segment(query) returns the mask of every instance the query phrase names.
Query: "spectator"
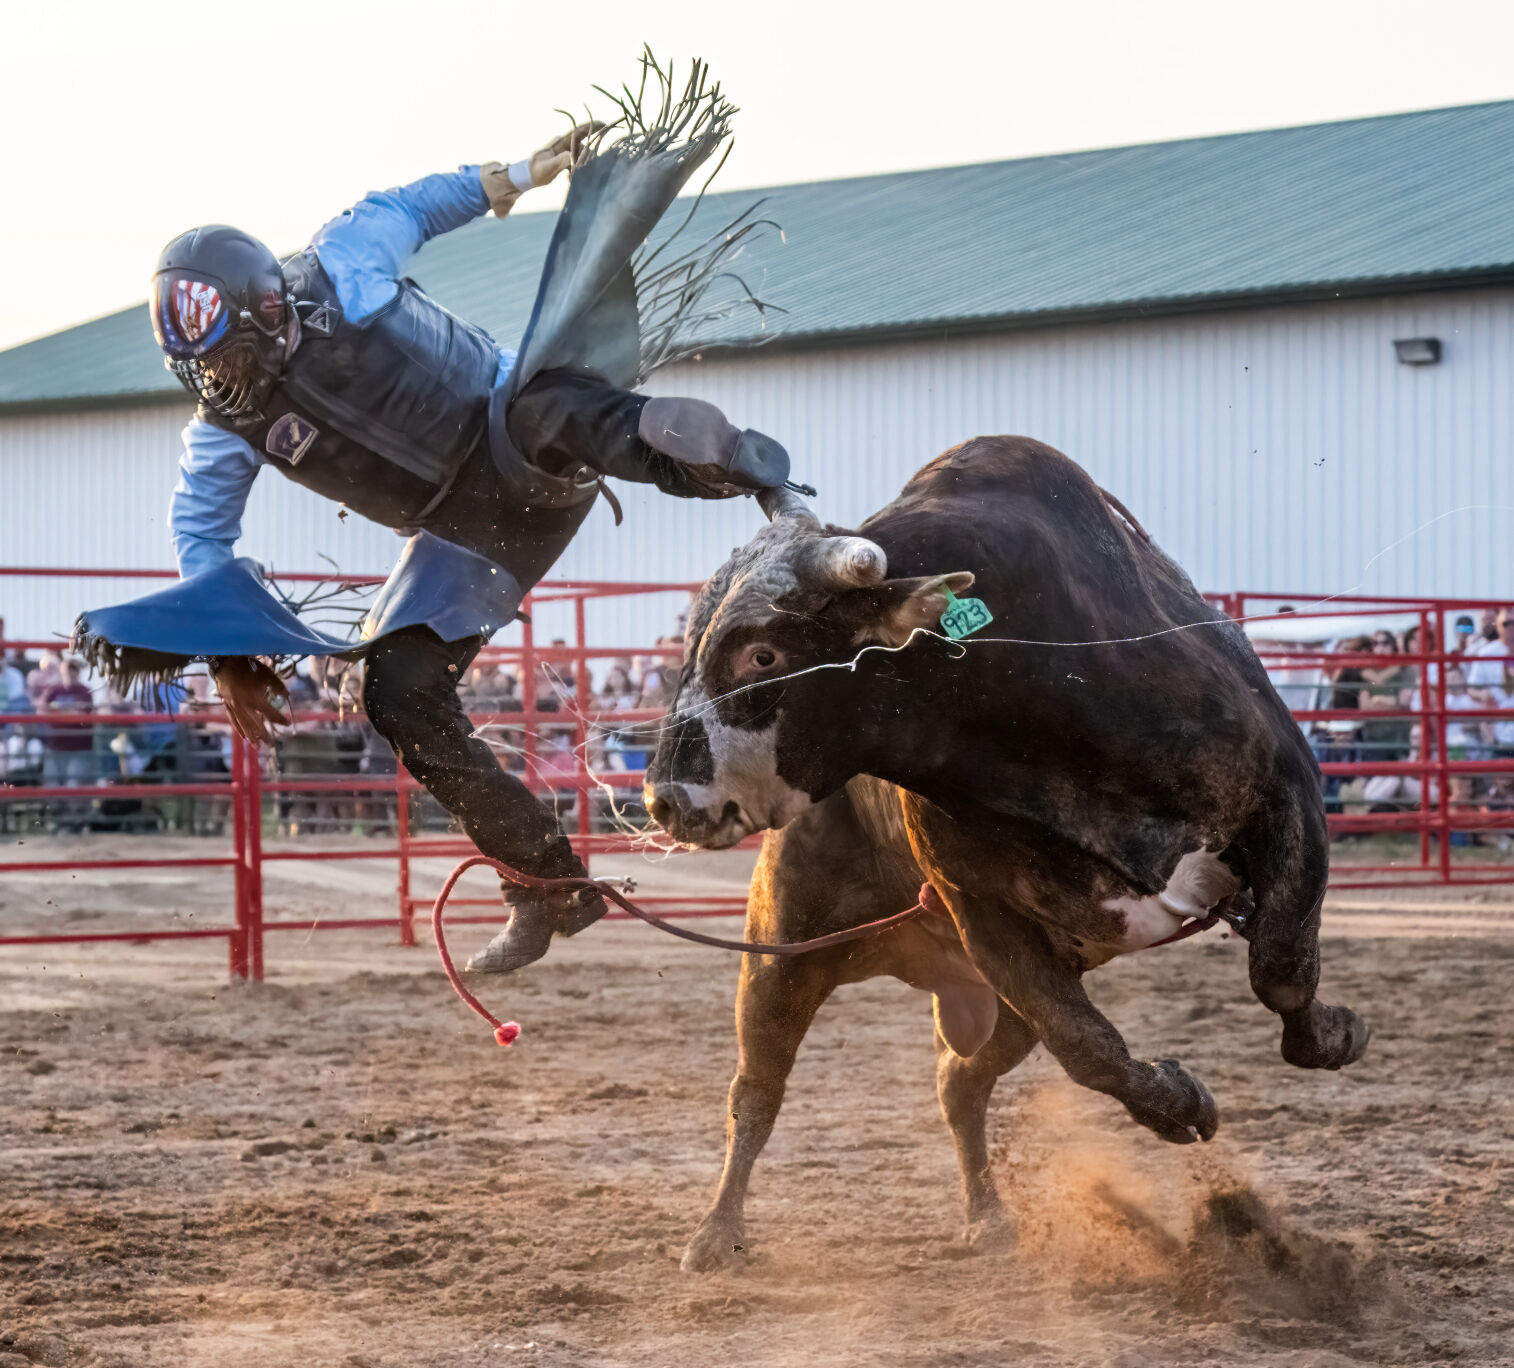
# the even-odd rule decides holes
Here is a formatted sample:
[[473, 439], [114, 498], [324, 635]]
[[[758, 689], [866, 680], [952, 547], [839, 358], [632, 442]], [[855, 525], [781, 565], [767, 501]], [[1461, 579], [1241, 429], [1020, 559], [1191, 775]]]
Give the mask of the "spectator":
[[61, 680], [59, 653], [51, 651], [43, 651], [36, 667], [26, 677], [26, 689], [35, 707], [41, 711], [41, 697], [46, 690]]
[[1493, 638], [1480, 644], [1470, 655], [1466, 678], [1471, 695], [1481, 708], [1496, 708], [1504, 706], [1494, 692], [1505, 687], [1506, 677], [1514, 666], [1514, 661], [1505, 658], [1514, 656], [1514, 608], [1506, 608], [1496, 611]]
[[[1362, 668], [1361, 673], [1364, 682], [1359, 705], [1365, 714], [1404, 710], [1417, 682], [1415, 670], [1391, 659], [1400, 654], [1398, 642], [1391, 631], [1380, 629], [1371, 638], [1370, 648], [1374, 656], [1383, 660], [1383, 664]], [[1398, 761], [1407, 758], [1412, 724], [1406, 717], [1388, 720], [1364, 721], [1360, 731], [1360, 739], [1368, 760]]]
[[[1496, 637], [1493, 642], [1486, 643], [1469, 665], [1467, 679], [1470, 695], [1479, 708], [1514, 710], [1514, 658], [1514, 622], [1514, 608], [1506, 607], [1498, 610], [1495, 620]], [[1500, 718], [1491, 723], [1492, 758], [1500, 759], [1514, 758], [1514, 718]], [[1490, 782], [1490, 788], [1500, 807], [1507, 806], [1514, 791], [1514, 784], [1507, 775], [1499, 775]]]
[[[1353, 664], [1338, 667], [1329, 673], [1329, 681], [1332, 686], [1330, 708], [1334, 710], [1359, 709], [1361, 693], [1365, 683], [1362, 668]], [[1351, 655], [1365, 655], [1371, 651], [1371, 638], [1362, 636], [1340, 639], [1332, 648], [1332, 654]], [[1358, 724], [1352, 723], [1353, 729]]]
[[[620, 729], [606, 729], [602, 725], [594, 732], [595, 741], [591, 742], [589, 756], [591, 765], [600, 766], [619, 771], [644, 767], [644, 754], [639, 751], [634, 754], [639, 763], [632, 764], [628, 759], [632, 737], [631, 732]], [[636, 707], [639, 701], [639, 690], [632, 678], [632, 666], [629, 660], [617, 659], [612, 661], [597, 697], [598, 708], [603, 712], [625, 711]]]
[[[9, 735], [0, 740], [0, 778], [10, 785], [38, 785], [41, 781], [44, 753], [42, 740], [18, 726]], [[5, 804], [0, 804], [0, 829], [4, 829], [7, 810]]]
[[460, 698], [465, 711], [470, 714], [489, 711], [492, 694], [489, 680], [493, 672], [493, 666], [485, 664], [475, 664], [468, 669], [459, 688]]
[[[576, 686], [576, 676], [573, 663], [565, 659], [555, 659], [551, 662], [550, 667], [557, 677], [563, 682], [567, 695], [571, 697]], [[566, 650], [568, 645], [564, 638], [552, 639], [551, 646], [554, 650]]]
[[[1514, 661], [1507, 657], [1514, 657], [1514, 608], [1502, 607], [1493, 614], [1493, 641], [1480, 643], [1467, 662], [1467, 693], [1477, 708], [1514, 708]], [[1487, 756], [1501, 760], [1514, 754], [1514, 721], [1501, 719], [1485, 725], [1485, 734], [1493, 747]], [[1488, 789], [1500, 808], [1506, 805], [1511, 788], [1507, 776], [1500, 775], [1488, 780]]]
[[[39, 782], [42, 763], [42, 747], [39, 739], [31, 735], [23, 723], [0, 724], [0, 780], [13, 784], [35, 784]], [[11, 714], [33, 714], [37, 710], [26, 688], [26, 659], [17, 651], [5, 666], [0, 678], [0, 712]], [[6, 810], [0, 806], [0, 823], [7, 817]]]
[[1486, 644], [1497, 640], [1496, 620], [1500, 610], [1496, 608], [1488, 608], [1481, 611], [1480, 634], [1481, 641], [1478, 649], [1472, 653], [1480, 654], [1482, 649]]
[[[1486, 758], [1484, 724], [1477, 721], [1455, 722], [1450, 720], [1449, 713], [1476, 710], [1478, 705], [1470, 695], [1465, 674], [1461, 667], [1448, 664], [1446, 682], [1446, 707], [1448, 714], [1446, 733], [1447, 755], [1450, 760]], [[1418, 707], [1417, 696], [1414, 705]]]
[[1324, 672], [1316, 666], [1296, 666], [1289, 664], [1288, 657], [1317, 655], [1307, 644], [1266, 638], [1259, 634], [1253, 643], [1258, 655], [1264, 657], [1266, 672], [1280, 698], [1292, 712], [1313, 710], [1322, 706], [1321, 695], [1327, 692], [1324, 686]]
[[[92, 723], [54, 723], [44, 736], [44, 786], [49, 787], [91, 786], [96, 777]], [[47, 686], [38, 697], [38, 713], [92, 713], [93, 697], [89, 688], [83, 683], [80, 662], [70, 657], [59, 662], [57, 682]], [[66, 802], [59, 805], [59, 829], [82, 830], [88, 803]]]
[[23, 658], [18, 651], [5, 663], [0, 671], [0, 710], [9, 713], [34, 711], [26, 689], [26, 677], [23, 667]]
[[[1358, 723], [1347, 719], [1332, 719], [1318, 724], [1310, 739], [1311, 747], [1320, 763], [1352, 763], [1360, 758], [1355, 744], [1358, 739]], [[1360, 695], [1364, 682], [1361, 670], [1354, 666], [1343, 666], [1326, 672], [1327, 686], [1324, 691], [1330, 711], [1356, 711], [1360, 709]], [[1339, 775], [1325, 775], [1321, 784], [1327, 812], [1338, 813], [1342, 811], [1340, 796], [1343, 781]], [[1329, 654], [1366, 652], [1370, 646], [1370, 638], [1346, 638], [1332, 644]]]
[[[1423, 666], [1419, 664], [1405, 664], [1412, 674], [1415, 682], [1412, 688], [1402, 692], [1401, 697], [1404, 706], [1410, 706], [1411, 695], [1417, 697], [1422, 684], [1427, 681], [1432, 687], [1438, 680], [1438, 670], [1435, 662], [1430, 662]], [[1405, 630], [1402, 640], [1402, 650], [1405, 656], [1415, 656], [1427, 653], [1421, 643], [1421, 632], [1419, 624], [1415, 624]]]
[[644, 671], [638, 707], [664, 709], [670, 706], [676, 693], [683, 652], [683, 638], [675, 634], [658, 638], [659, 653]]
[[638, 690], [631, 678], [631, 661], [624, 659], [615, 659], [611, 663], [599, 693], [598, 702], [601, 709], [615, 711], [625, 710], [635, 706]]
[[665, 710], [670, 706], [676, 692], [676, 675], [660, 663], [649, 665], [643, 674], [641, 689], [636, 704], [637, 708]]
[[[1456, 713], [1477, 710], [1478, 704], [1469, 694], [1462, 665], [1452, 663], [1447, 665], [1445, 706], [1447, 713], [1445, 735], [1446, 758], [1451, 762], [1487, 760], [1492, 752], [1488, 749], [1489, 727], [1478, 720], [1461, 721], [1453, 720]], [[1449, 788], [1451, 807], [1466, 808], [1472, 807], [1476, 783], [1472, 775], [1458, 774], [1451, 777]], [[1408, 705], [1418, 713], [1425, 706], [1420, 689], [1414, 689]], [[1411, 744], [1417, 757], [1420, 753], [1421, 727], [1417, 722], [1411, 735]], [[1373, 792], [1383, 792], [1383, 785], [1372, 791], [1373, 780], [1368, 782], [1367, 800], [1373, 802]], [[1419, 800], [1416, 786], [1415, 803]]]
[[[129, 744], [135, 757], [132, 773], [148, 782], [168, 782], [183, 768], [179, 762], [186, 748], [183, 732], [178, 724], [171, 721], [134, 726], [129, 735]], [[189, 698], [189, 691], [181, 681], [174, 681], [161, 685], [143, 683], [136, 692], [134, 710], [177, 716]]]
[[[1374, 813], [1410, 810], [1418, 807], [1422, 801], [1423, 783], [1419, 775], [1393, 774], [1370, 776], [1363, 785], [1362, 798], [1367, 805], [1367, 810]], [[1420, 724], [1414, 723], [1409, 734], [1409, 745], [1417, 756], [1420, 751], [1422, 735]], [[1432, 804], [1438, 801], [1438, 783], [1433, 777], [1430, 782], [1430, 800]]]
[[547, 662], [538, 662], [534, 671], [535, 705], [537, 711], [559, 711], [563, 691], [554, 665]]
[[[513, 674], [493, 664], [475, 664], [467, 673], [462, 689], [464, 707], [467, 712], [494, 712], [519, 709], [519, 699], [514, 696], [515, 682]], [[506, 701], [513, 698], [513, 705]]]
[[[130, 780], [139, 774], [144, 763], [137, 753], [132, 734], [135, 729], [128, 725], [111, 723], [113, 731], [108, 748], [114, 760], [102, 763], [103, 777], [112, 782]], [[140, 705], [124, 696], [114, 682], [106, 678], [96, 682], [93, 692], [94, 702], [99, 711], [112, 717], [141, 711]], [[121, 730], [113, 730], [118, 724]]]
[[[24, 658], [18, 653], [13, 654], [0, 673], [0, 713], [15, 714], [33, 714], [36, 710], [33, 701], [27, 690]], [[0, 724], [0, 741], [16, 732], [20, 724]]]
[[[487, 724], [480, 734], [495, 752], [504, 768], [514, 774], [524, 774], [525, 734], [522, 727], [493, 722]], [[514, 671], [502, 665], [497, 670], [489, 684], [493, 691], [486, 710], [495, 714], [523, 712], [524, 705], [518, 686], [518, 677]], [[555, 712], [558, 700], [541, 691], [550, 687], [544, 673], [538, 672], [538, 708]]]
[[1471, 654], [1474, 643], [1475, 626], [1471, 615], [1464, 614], [1457, 617], [1453, 626], [1452, 639], [1447, 648], [1449, 654], [1464, 656]]

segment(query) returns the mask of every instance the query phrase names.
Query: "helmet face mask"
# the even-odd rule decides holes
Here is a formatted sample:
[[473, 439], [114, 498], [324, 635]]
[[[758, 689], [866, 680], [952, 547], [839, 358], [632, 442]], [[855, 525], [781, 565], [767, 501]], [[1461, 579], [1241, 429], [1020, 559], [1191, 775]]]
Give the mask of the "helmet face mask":
[[234, 418], [256, 414], [276, 378], [276, 372], [266, 369], [254, 342], [233, 337], [204, 355], [180, 360], [166, 358], [166, 365], [198, 400], [222, 416]]
[[224, 417], [234, 418], [256, 414], [293, 350], [298, 325], [277, 259], [261, 242], [235, 229], [215, 225], [186, 233], [164, 248], [153, 281], [151, 312], [155, 336], [165, 355], [165, 365], [200, 402]]

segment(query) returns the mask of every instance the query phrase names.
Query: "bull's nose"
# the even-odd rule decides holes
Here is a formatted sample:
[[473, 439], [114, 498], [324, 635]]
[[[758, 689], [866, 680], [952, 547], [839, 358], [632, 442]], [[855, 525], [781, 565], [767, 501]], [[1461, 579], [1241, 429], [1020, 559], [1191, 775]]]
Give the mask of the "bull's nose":
[[648, 807], [649, 814], [654, 822], [660, 827], [666, 829], [674, 813], [674, 805], [665, 797], [658, 794], [651, 797]]

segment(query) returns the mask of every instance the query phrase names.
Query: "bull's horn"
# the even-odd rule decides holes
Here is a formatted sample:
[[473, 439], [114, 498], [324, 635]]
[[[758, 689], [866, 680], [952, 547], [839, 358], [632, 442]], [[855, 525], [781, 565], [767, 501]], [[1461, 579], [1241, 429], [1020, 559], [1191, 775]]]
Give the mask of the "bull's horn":
[[887, 559], [883, 549], [870, 539], [854, 536], [839, 536], [825, 539], [820, 544], [820, 569], [822, 574], [840, 587], [854, 588], [870, 586], [881, 582], [887, 574]]
[[761, 489], [756, 496], [757, 502], [770, 521], [789, 519], [805, 525], [819, 528], [820, 521], [808, 504], [801, 496], [785, 487], [779, 486]]

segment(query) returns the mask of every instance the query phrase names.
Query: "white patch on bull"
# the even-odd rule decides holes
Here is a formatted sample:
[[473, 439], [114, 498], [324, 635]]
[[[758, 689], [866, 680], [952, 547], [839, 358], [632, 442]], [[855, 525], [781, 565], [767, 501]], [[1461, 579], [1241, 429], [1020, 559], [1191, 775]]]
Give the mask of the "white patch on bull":
[[[757, 830], [781, 827], [815, 802], [808, 794], [787, 784], [776, 774], [777, 723], [760, 731], [724, 725], [701, 689], [696, 686], [687, 690], [688, 702], [680, 705], [679, 714], [698, 717], [704, 728], [713, 762], [714, 780], [708, 785], [679, 780], [690, 806], [699, 810], [714, 828], [700, 844], [707, 848], [721, 849], [735, 844]], [[737, 804], [738, 816], [720, 820], [729, 802]]]
[[730, 844], [756, 830], [781, 827], [814, 804], [810, 795], [785, 783], [777, 774], [777, 724], [760, 731], [724, 726], [710, 714], [704, 720], [714, 765], [715, 779], [712, 785], [684, 784], [689, 800], [703, 809], [713, 821], [731, 800], [737, 804], [744, 829]]
[[1124, 934], [1117, 943], [1095, 945], [1084, 951], [1083, 960], [1091, 967], [1119, 955], [1148, 947], [1174, 934], [1188, 918], [1203, 917], [1226, 897], [1240, 890], [1240, 880], [1215, 852], [1203, 849], [1183, 854], [1166, 886], [1158, 894], [1143, 898], [1128, 896], [1105, 899], [1101, 906], [1124, 914]]

